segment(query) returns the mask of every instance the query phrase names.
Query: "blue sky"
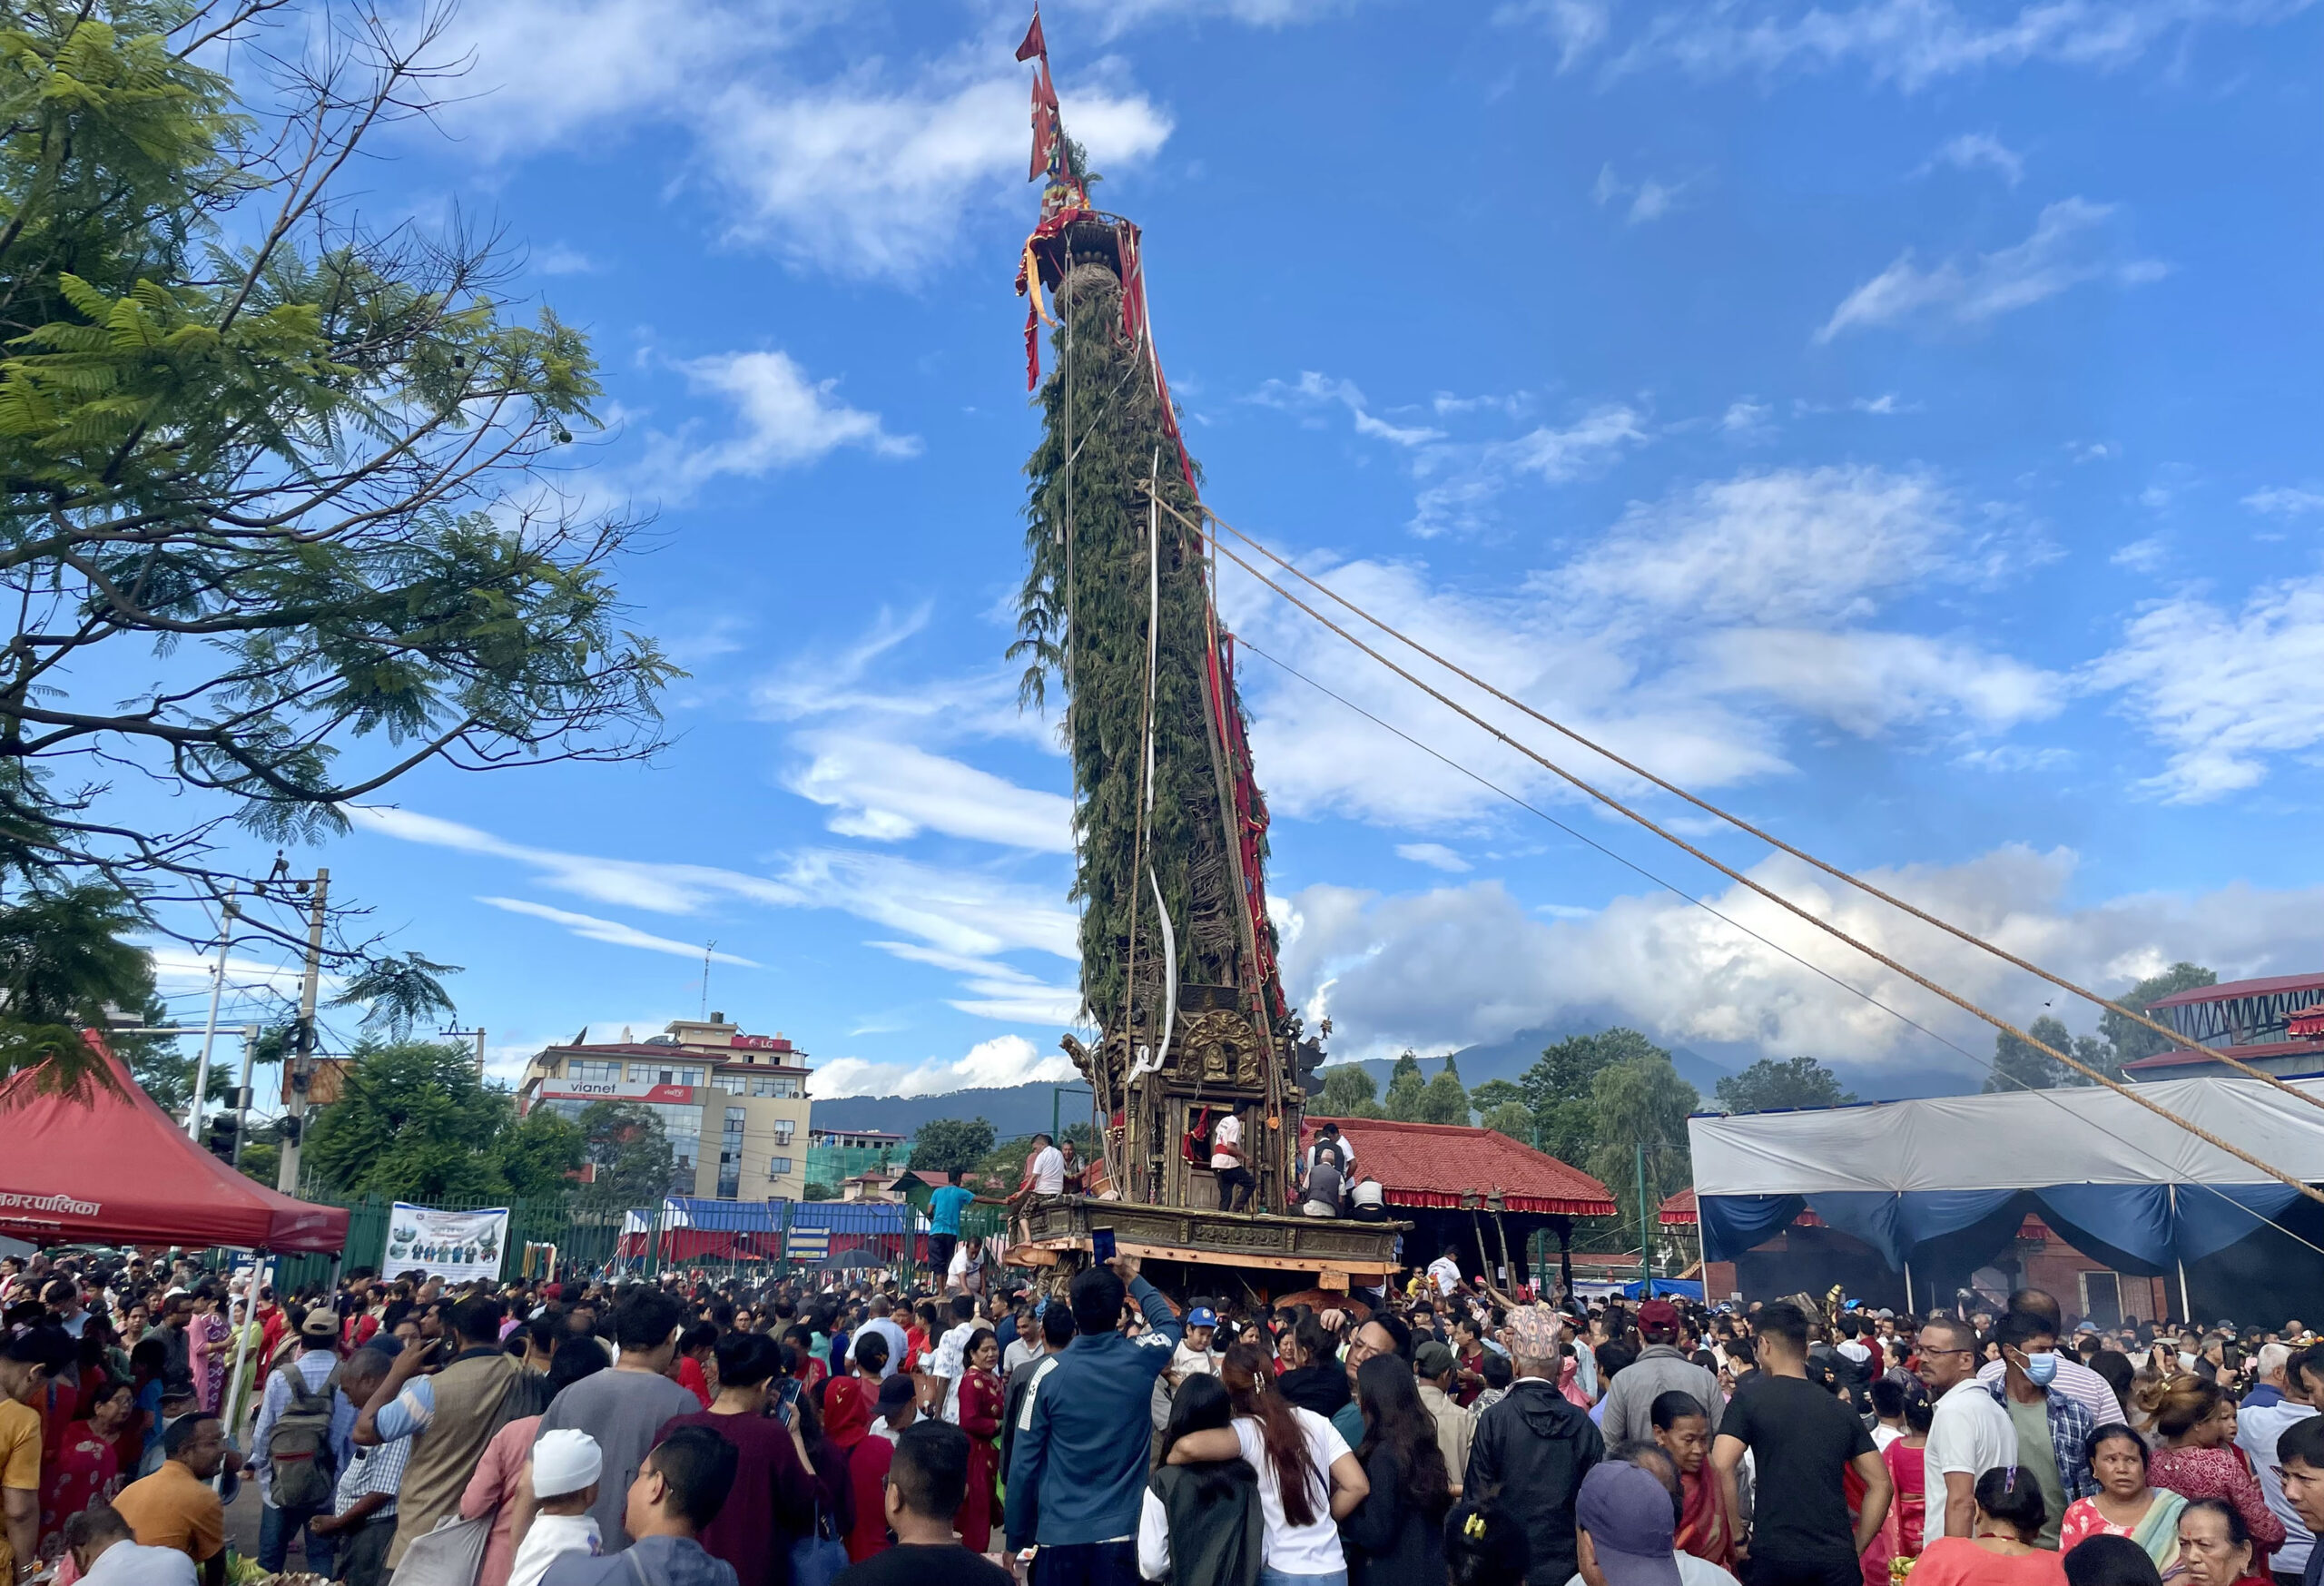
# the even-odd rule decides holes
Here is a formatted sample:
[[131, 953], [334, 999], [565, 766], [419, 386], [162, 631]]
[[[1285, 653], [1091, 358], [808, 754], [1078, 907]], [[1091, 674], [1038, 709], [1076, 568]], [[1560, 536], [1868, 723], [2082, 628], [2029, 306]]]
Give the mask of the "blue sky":
[[[2239, 975], [2324, 965], [2313, 770], [2324, 729], [2324, 464], [2318, 461], [2318, 15], [2298, 4], [2211, 0], [1792, 3], [1594, 0], [1446, 7], [1361, 0], [1059, 1], [1047, 14], [1068, 130], [1089, 143], [1104, 202], [1144, 226], [1157, 338], [1216, 512], [1482, 675], [1702, 793], [2107, 991], [2181, 956]], [[1001, 659], [1020, 561], [1021, 464], [1034, 439], [1009, 277], [1032, 213], [1016, 5], [470, 0], [444, 44], [475, 63], [437, 129], [410, 125], [360, 179], [379, 219], [487, 216], [528, 252], [518, 287], [591, 330], [605, 367], [606, 429], [576, 448], [577, 490], [657, 515], [651, 547], [621, 572], [636, 616], [692, 672], [667, 697], [675, 744], [652, 765], [413, 776], [320, 858], [402, 946], [468, 966], [454, 988], [506, 1070], [548, 1039], [646, 1030], [701, 1007], [702, 944], [716, 941], [708, 1003], [813, 1053], [827, 1093], [1050, 1079], [1072, 979], [1065, 764]], [[1242, 678], [1275, 820], [1271, 882], [1294, 998], [1334, 1020], [1341, 1056], [1441, 1050], [1544, 1023], [1615, 1018], [1732, 1061], [1804, 1051], [1914, 1087], [1954, 1053], [1459, 776], [1254, 655]], [[1249, 642], [1974, 1051], [1991, 1036], [1614, 822], [1231, 572], [1222, 605]], [[1722, 857], [2021, 1019], [2051, 993], [1679, 812], [1679, 825]]]

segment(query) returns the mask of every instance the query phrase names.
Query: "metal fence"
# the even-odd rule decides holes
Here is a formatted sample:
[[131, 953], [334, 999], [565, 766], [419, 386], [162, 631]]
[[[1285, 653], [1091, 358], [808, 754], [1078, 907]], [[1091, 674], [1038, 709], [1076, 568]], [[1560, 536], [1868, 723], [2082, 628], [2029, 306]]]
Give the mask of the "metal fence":
[[[910, 1280], [928, 1276], [925, 1218], [918, 1207], [879, 1202], [723, 1201], [673, 1197], [657, 1207], [625, 1212], [580, 1211], [559, 1203], [451, 1201], [428, 1203], [440, 1211], [475, 1211], [507, 1205], [511, 1217], [499, 1274], [504, 1280], [526, 1275], [528, 1246], [555, 1246], [557, 1271], [580, 1276], [616, 1268], [644, 1276], [675, 1266], [755, 1277], [789, 1276], [812, 1269], [868, 1263], [900, 1268]], [[283, 1294], [330, 1284], [334, 1269], [383, 1271], [392, 1200], [373, 1196], [356, 1199], [309, 1194], [310, 1202], [344, 1207], [350, 1214], [348, 1239], [342, 1254], [280, 1257], [273, 1282]], [[970, 1240], [1007, 1239], [1008, 1217], [1001, 1207], [968, 1207], [962, 1217], [962, 1236]], [[793, 1230], [822, 1231], [821, 1253], [793, 1256], [789, 1238]]]

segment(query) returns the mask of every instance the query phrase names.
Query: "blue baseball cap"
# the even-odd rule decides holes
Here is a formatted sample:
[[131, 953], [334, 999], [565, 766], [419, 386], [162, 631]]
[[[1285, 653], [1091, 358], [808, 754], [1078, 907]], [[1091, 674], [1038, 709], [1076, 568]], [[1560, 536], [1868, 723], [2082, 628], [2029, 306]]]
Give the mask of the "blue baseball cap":
[[1216, 1327], [1218, 1321], [1216, 1312], [1207, 1307], [1198, 1306], [1189, 1310], [1185, 1325], [1189, 1327]]

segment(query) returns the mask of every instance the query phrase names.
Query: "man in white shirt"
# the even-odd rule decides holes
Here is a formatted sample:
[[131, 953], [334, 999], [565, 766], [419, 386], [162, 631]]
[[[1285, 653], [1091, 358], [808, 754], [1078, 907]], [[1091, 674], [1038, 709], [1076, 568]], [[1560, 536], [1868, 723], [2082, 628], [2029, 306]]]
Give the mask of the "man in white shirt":
[[2264, 1345], [2256, 1357], [2260, 1381], [2239, 1412], [2235, 1445], [2247, 1454], [2259, 1479], [2267, 1506], [2286, 1526], [2285, 1544], [2270, 1552], [2270, 1569], [2279, 1576], [2298, 1579], [2304, 1575], [2316, 1538], [2285, 1495], [2280, 1469], [2279, 1443], [2285, 1431], [2299, 1422], [2318, 1415], [2317, 1395], [2324, 1387], [2324, 1345], [2296, 1352], [2280, 1342]]
[[1978, 1335], [1968, 1323], [1943, 1316], [1924, 1325], [1919, 1333], [1920, 1376], [1935, 1398], [1933, 1423], [1923, 1456], [1929, 1514], [1925, 1535], [1973, 1537], [1975, 1514], [1974, 1486], [1985, 1471], [2016, 1467], [2018, 1437], [2007, 1412], [1976, 1376]]
[[930, 1377], [941, 1385], [941, 1398], [937, 1405], [928, 1406], [945, 1421], [958, 1424], [960, 1387], [966, 1372], [966, 1346], [978, 1326], [976, 1300], [967, 1294], [957, 1294], [950, 1300], [953, 1325], [946, 1331], [925, 1370]]
[[130, 1523], [110, 1504], [101, 1501], [66, 1520], [63, 1535], [83, 1581], [96, 1581], [98, 1586], [195, 1586], [195, 1570], [190, 1555], [182, 1548], [141, 1545], [134, 1541]]
[[1440, 1298], [1450, 1298], [1460, 1291], [1462, 1281], [1457, 1246], [1447, 1245], [1440, 1257], [1429, 1264], [1426, 1272]]
[[1256, 1197], [1256, 1179], [1247, 1167], [1241, 1119], [1231, 1110], [1220, 1117], [1212, 1128], [1210, 1165], [1217, 1179], [1220, 1209], [1230, 1212], [1246, 1208]]

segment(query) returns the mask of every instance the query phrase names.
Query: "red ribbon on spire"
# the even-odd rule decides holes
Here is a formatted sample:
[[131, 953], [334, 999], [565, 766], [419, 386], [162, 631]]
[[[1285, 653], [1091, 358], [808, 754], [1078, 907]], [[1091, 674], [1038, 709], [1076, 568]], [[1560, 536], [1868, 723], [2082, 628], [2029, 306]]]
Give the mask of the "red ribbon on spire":
[[1029, 30], [1016, 51], [1015, 58], [1019, 63], [1039, 56], [1046, 61], [1046, 43], [1040, 16], [1036, 7]]

